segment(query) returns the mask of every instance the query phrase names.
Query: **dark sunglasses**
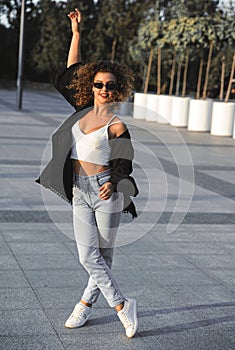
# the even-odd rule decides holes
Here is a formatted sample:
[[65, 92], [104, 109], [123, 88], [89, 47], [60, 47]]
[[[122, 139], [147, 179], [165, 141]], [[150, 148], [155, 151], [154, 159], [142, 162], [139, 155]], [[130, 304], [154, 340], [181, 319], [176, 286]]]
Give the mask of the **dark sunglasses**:
[[94, 82], [93, 85], [95, 88], [100, 89], [102, 89], [105, 85], [105, 87], [108, 91], [112, 91], [116, 89], [117, 86], [116, 85], [114, 82], [107, 82], [107, 84], [103, 84], [102, 82]]

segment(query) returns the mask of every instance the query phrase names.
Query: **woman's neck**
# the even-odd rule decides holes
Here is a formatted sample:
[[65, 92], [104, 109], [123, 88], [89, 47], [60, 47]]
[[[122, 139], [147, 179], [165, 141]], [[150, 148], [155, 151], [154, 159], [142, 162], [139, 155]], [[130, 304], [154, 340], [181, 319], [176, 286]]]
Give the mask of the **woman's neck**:
[[102, 116], [112, 113], [112, 109], [110, 104], [106, 104], [104, 105], [95, 105], [94, 108], [94, 114], [97, 116]]

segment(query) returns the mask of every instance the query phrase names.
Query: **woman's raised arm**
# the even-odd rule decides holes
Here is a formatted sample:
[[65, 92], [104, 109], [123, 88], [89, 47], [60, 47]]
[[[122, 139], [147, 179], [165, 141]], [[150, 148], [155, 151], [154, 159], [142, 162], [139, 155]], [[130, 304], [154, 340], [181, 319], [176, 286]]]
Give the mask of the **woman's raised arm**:
[[80, 30], [81, 14], [80, 12], [76, 7], [75, 10], [69, 13], [68, 16], [69, 17], [71, 21], [72, 37], [69, 52], [68, 54], [67, 67], [71, 66], [71, 65], [79, 62], [81, 58], [80, 49], [81, 34]]

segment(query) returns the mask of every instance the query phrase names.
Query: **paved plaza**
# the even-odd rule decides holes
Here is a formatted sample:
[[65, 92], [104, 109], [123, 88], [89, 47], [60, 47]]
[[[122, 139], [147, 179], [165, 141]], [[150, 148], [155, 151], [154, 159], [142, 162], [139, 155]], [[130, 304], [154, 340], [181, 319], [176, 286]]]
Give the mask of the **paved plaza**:
[[110, 308], [102, 295], [94, 306], [93, 316], [83, 328], [70, 330], [65, 328], [64, 323], [84, 289], [88, 276], [78, 262], [77, 252], [72, 232], [70, 205], [35, 183], [41, 167], [49, 158], [50, 136], [64, 119], [74, 111], [55, 90], [24, 90], [23, 108], [20, 112], [16, 108], [16, 90], [2, 90], [0, 92], [0, 318], [0, 350], [73, 350], [235, 350], [235, 344], [235, 140], [229, 137], [217, 137], [206, 133], [190, 132], [185, 128], [175, 128], [169, 125], [132, 118], [130, 105], [122, 109], [121, 113], [131, 132], [135, 149], [134, 174], [141, 194], [134, 199], [139, 215], [133, 222], [127, 214], [123, 214], [115, 252], [113, 268], [114, 274], [124, 294], [138, 300], [139, 333], [132, 339], [127, 339], [122, 326], [114, 310]]

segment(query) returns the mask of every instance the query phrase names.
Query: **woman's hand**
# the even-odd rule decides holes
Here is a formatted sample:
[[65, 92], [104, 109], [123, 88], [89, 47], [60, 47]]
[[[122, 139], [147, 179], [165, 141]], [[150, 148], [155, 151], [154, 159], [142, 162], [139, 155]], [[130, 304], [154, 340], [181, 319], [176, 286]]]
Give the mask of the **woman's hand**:
[[111, 182], [107, 182], [101, 186], [99, 190], [100, 190], [99, 196], [102, 200], [106, 200], [110, 198], [113, 192], [113, 184]]
[[71, 22], [72, 33], [74, 34], [75, 33], [79, 33], [79, 25], [81, 21], [81, 13], [76, 7], [75, 10], [69, 13], [68, 16], [70, 18]]

